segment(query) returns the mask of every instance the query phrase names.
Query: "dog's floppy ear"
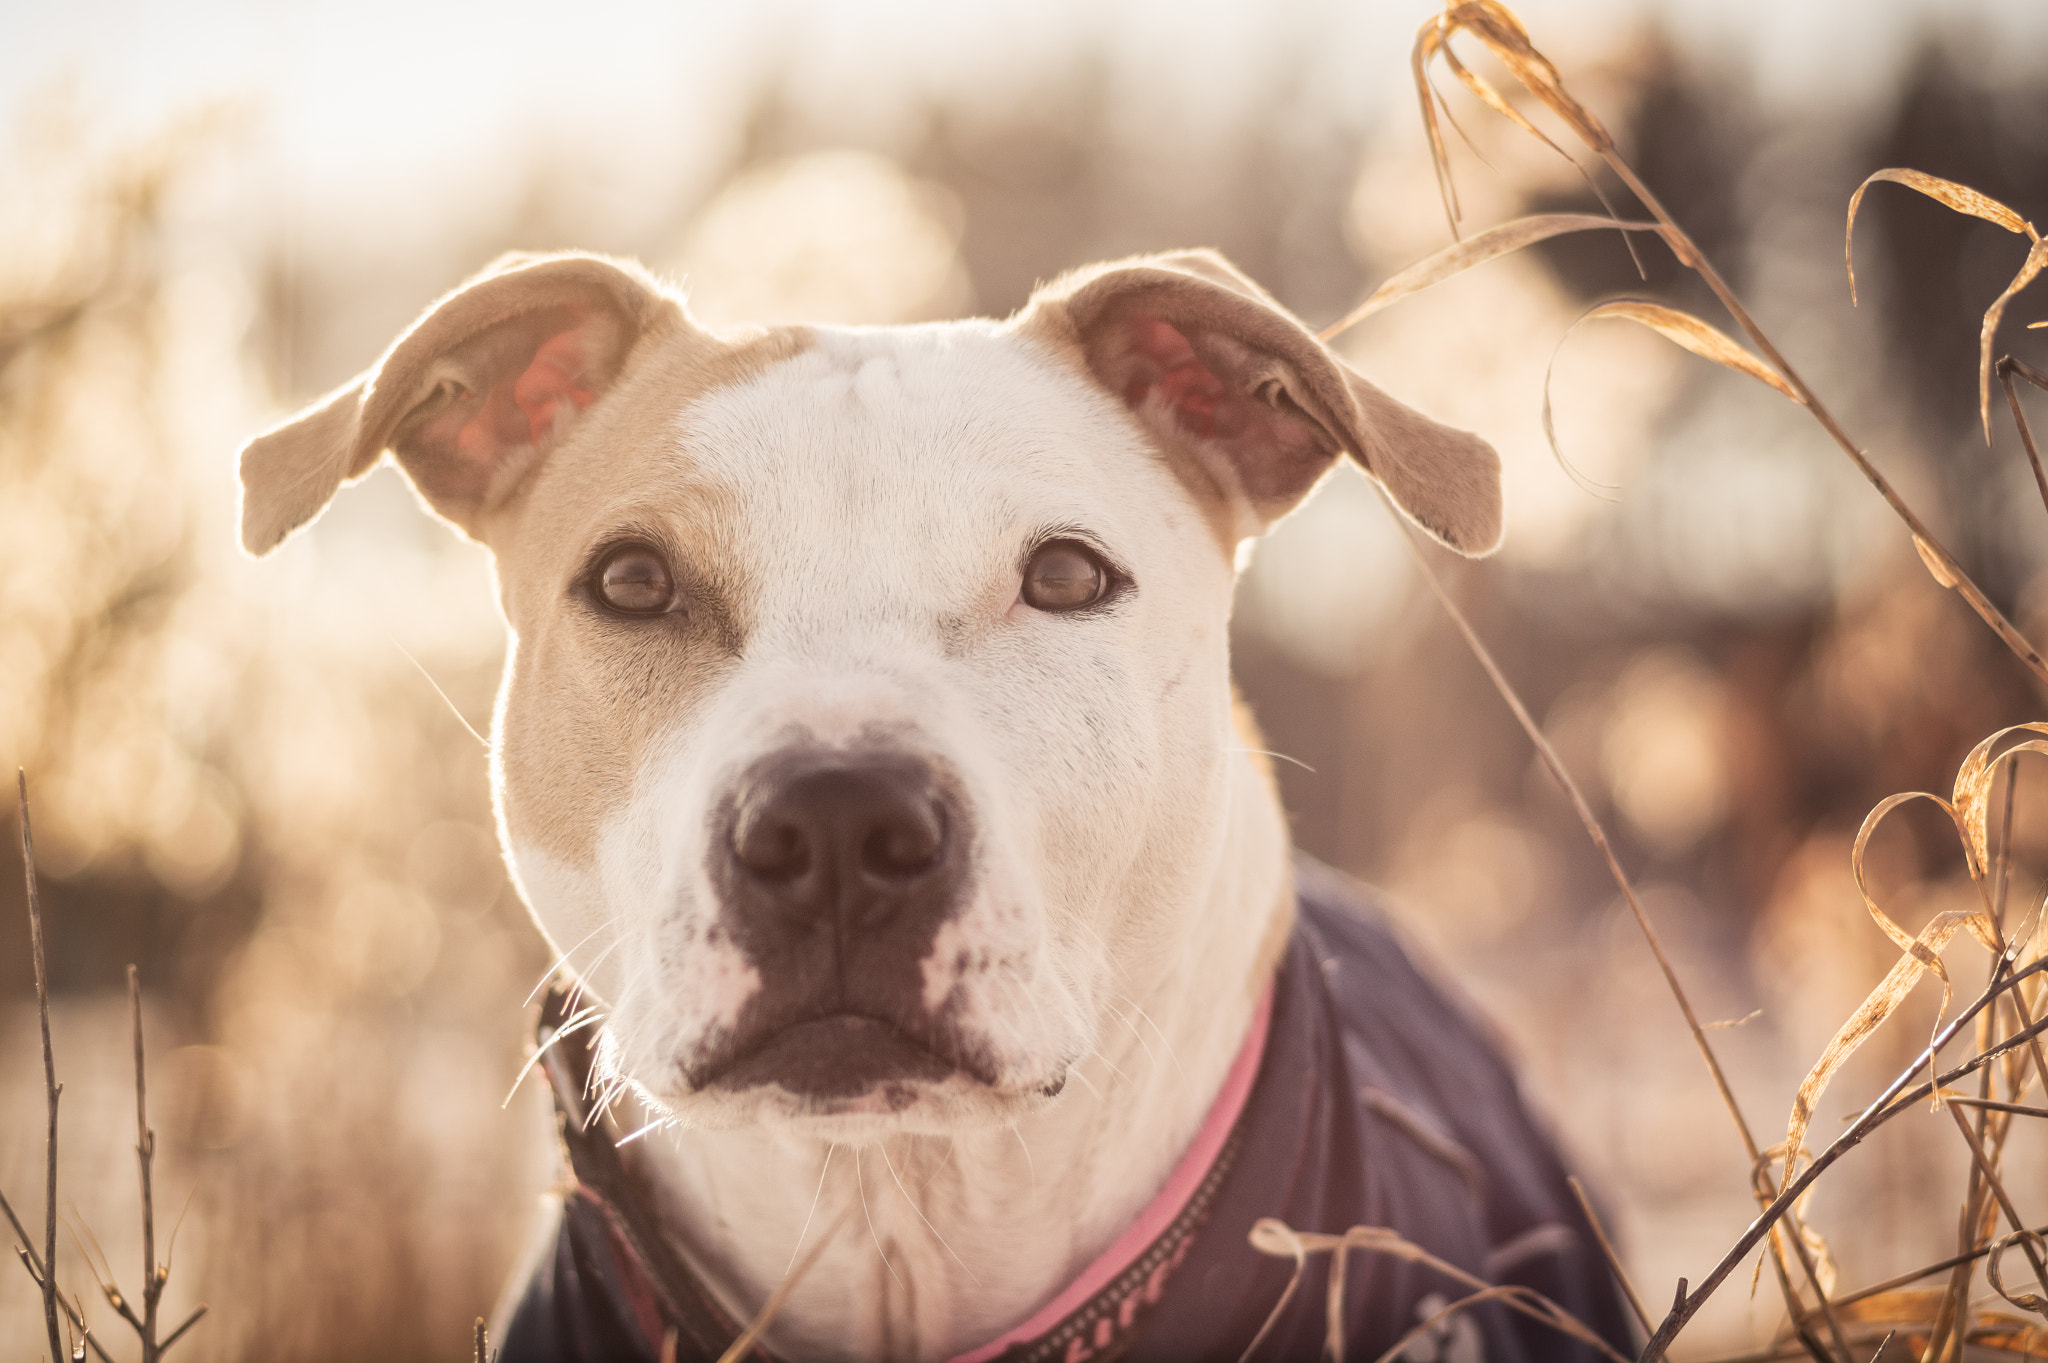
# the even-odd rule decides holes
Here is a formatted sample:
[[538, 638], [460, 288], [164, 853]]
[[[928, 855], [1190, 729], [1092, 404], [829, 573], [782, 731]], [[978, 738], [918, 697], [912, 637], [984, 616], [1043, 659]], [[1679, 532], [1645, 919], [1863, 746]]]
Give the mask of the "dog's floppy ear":
[[243, 544], [251, 553], [264, 554], [321, 511], [342, 484], [367, 473], [388, 448], [433, 510], [473, 535], [483, 515], [505, 499], [574, 418], [611, 384], [636, 340], [662, 315], [681, 309], [636, 267], [590, 255], [506, 256], [434, 305], [365, 373], [283, 424], [251, 440], [240, 454]]
[[1127, 260], [1080, 270], [1039, 289], [1018, 321], [1020, 328], [1077, 346], [1090, 370], [1162, 442], [1185, 476], [1229, 505], [1235, 535], [1256, 534], [1301, 500], [1341, 451], [1350, 453], [1418, 524], [1447, 546], [1472, 557], [1490, 552], [1500, 541], [1502, 522], [1500, 462], [1493, 448], [1474, 435], [1441, 425], [1388, 396], [1349, 367], [1272, 298], [1213, 251], [1191, 251]]

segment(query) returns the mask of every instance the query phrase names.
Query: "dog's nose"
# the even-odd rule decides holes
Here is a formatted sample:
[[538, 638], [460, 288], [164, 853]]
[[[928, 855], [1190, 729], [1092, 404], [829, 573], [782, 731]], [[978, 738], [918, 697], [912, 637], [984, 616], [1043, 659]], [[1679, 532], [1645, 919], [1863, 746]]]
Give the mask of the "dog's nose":
[[958, 810], [927, 762], [908, 754], [823, 752], [784, 756], [750, 772], [734, 812], [728, 851], [735, 878], [750, 883], [755, 901], [764, 901], [789, 918], [812, 921], [837, 915], [867, 925], [891, 917], [913, 901], [922, 901], [957, 875]]

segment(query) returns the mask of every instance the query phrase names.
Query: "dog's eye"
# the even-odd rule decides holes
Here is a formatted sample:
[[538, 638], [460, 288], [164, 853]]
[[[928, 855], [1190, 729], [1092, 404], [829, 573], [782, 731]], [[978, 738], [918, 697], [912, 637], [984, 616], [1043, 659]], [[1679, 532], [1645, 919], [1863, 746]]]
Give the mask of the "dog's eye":
[[666, 611], [675, 595], [670, 571], [661, 556], [645, 546], [633, 545], [614, 550], [603, 562], [597, 577], [598, 593], [606, 604], [616, 611], [629, 614], [652, 614]]
[[1103, 598], [1109, 583], [1109, 575], [1099, 558], [1085, 546], [1072, 540], [1056, 540], [1042, 546], [1033, 553], [1025, 568], [1021, 594], [1025, 603], [1039, 610], [1050, 612], [1073, 611], [1090, 605]]

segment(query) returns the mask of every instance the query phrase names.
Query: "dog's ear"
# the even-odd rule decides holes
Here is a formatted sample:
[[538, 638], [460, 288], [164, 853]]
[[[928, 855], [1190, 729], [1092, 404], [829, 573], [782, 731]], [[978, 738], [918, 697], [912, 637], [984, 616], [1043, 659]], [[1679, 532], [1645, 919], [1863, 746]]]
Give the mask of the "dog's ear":
[[1184, 477], [1227, 504], [1236, 536], [1256, 535], [1303, 498], [1341, 452], [1349, 452], [1414, 520], [1443, 544], [1472, 557], [1496, 548], [1502, 527], [1500, 462], [1493, 448], [1474, 435], [1441, 425], [1388, 396], [1349, 367], [1272, 298], [1213, 251], [1190, 251], [1110, 263], [1075, 272], [1041, 288], [1018, 319], [1019, 328], [1077, 348], [1094, 376], [1126, 405], [1175, 459]]
[[366, 475], [388, 448], [432, 509], [473, 536], [486, 513], [503, 502], [576, 416], [611, 385], [633, 345], [660, 317], [680, 314], [680, 307], [635, 267], [589, 255], [513, 256], [503, 258], [431, 307], [366, 373], [284, 423], [250, 441], [240, 454], [243, 544], [250, 553], [264, 554], [316, 516], [344, 482]]

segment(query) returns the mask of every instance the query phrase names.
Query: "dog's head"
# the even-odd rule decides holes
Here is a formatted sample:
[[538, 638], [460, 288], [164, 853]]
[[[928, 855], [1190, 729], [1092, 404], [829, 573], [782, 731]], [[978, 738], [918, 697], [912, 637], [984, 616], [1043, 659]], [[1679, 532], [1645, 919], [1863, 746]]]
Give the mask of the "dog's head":
[[839, 1132], [1005, 1122], [1047, 1100], [1090, 1045], [1115, 975], [1157, 963], [1214, 876], [1234, 796], [1226, 632], [1237, 547], [1294, 505], [1349, 451], [1430, 534], [1467, 554], [1491, 549], [1501, 526], [1498, 460], [1484, 442], [1429, 421], [1374, 389], [1220, 256], [1189, 252], [1091, 268], [1047, 285], [1012, 319], [883, 329], [791, 328], [715, 336], [692, 323], [681, 301], [634, 267], [590, 256], [511, 257], [430, 309], [364, 376], [244, 450], [244, 544], [265, 553], [390, 451], [433, 510], [490, 548], [513, 642], [495, 722], [494, 779], [506, 851], [540, 926], [610, 1011], [609, 1062], [667, 1110], [698, 1123], [798, 1120]]

